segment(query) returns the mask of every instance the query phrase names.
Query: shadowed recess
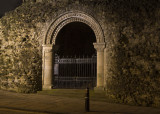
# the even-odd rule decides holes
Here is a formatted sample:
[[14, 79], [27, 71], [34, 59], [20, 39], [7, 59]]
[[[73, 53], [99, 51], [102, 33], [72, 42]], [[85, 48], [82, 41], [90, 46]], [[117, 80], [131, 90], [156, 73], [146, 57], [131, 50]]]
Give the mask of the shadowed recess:
[[71, 57], [78, 56], [82, 57], [82, 56], [86, 57], [87, 56], [93, 56], [91, 55], [95, 54], [95, 50], [93, 46], [93, 42], [96, 42], [96, 38], [94, 33], [92, 29], [87, 25], [83, 23], [79, 22], [73, 22], [69, 24], [68, 24], [62, 28], [57, 37], [56, 41], [56, 45], [58, 48], [57, 52], [56, 53], [60, 56], [67, 56]]

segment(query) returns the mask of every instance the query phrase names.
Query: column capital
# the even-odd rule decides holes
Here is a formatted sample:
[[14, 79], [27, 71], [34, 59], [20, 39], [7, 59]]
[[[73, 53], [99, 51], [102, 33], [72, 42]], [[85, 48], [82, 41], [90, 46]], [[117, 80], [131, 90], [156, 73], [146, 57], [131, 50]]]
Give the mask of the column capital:
[[54, 46], [52, 44], [48, 44], [46, 45], [42, 45], [43, 49], [43, 51], [48, 52], [52, 51]]
[[43, 44], [42, 47], [45, 48], [53, 48], [54, 45], [50, 44]]
[[103, 49], [107, 46], [106, 45], [105, 43], [93, 43], [94, 47], [98, 52], [101, 51], [99, 52], [103, 51], [105, 50]]

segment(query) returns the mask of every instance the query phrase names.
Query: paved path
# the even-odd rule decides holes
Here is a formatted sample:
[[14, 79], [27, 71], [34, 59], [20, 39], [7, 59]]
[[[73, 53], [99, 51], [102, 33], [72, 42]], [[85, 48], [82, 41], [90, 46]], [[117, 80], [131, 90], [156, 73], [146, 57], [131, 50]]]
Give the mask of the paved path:
[[[24, 94], [16, 93], [5, 91], [0, 90], [0, 114], [44, 114], [48, 113], [55, 114], [79, 114], [86, 113], [84, 110], [84, 99], [63, 97], [53, 96], [46, 95], [32, 94]], [[156, 108], [146, 107], [141, 107], [124, 105], [118, 104], [110, 103], [99, 101], [90, 101], [91, 106], [91, 112], [86, 112], [89, 114], [160, 114], [160, 109]]]

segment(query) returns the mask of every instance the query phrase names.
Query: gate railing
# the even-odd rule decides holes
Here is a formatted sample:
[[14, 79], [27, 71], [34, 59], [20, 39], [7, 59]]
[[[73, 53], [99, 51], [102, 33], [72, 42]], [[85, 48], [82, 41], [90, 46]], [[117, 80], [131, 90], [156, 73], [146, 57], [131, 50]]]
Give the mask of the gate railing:
[[59, 56], [55, 55], [54, 68], [54, 78], [53, 80], [54, 88], [84, 88], [89, 87], [91, 88], [96, 86], [96, 82], [97, 66], [97, 60], [96, 56], [79, 58], [64, 58], [66, 57], [60, 58]]

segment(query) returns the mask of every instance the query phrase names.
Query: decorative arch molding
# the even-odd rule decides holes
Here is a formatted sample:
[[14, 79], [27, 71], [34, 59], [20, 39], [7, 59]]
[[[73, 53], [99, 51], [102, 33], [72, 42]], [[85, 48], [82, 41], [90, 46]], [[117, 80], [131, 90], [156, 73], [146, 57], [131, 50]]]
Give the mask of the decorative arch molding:
[[53, 89], [51, 88], [55, 85], [52, 82], [52, 78], [54, 79], [53, 75], [54, 73], [54, 67], [53, 63], [54, 55], [54, 50], [56, 49], [55, 42], [56, 39], [58, 34], [63, 27], [68, 24], [72, 22], [81, 22], [89, 26], [93, 31], [96, 37], [96, 43], [93, 43], [94, 47], [97, 51], [97, 83], [96, 87], [98, 90], [101, 89], [103, 90], [104, 86], [105, 88], [104, 81], [105, 81], [104, 72], [104, 50], [106, 46], [105, 42], [104, 37], [103, 31], [100, 25], [92, 16], [80, 11], [76, 11], [70, 11], [63, 14], [58, 17], [53, 21], [51, 23], [48, 28], [47, 32], [46, 32], [43, 44], [43, 48], [42, 53], [43, 53], [42, 58], [42, 85], [43, 89]]
[[96, 41], [97, 43], [101, 43], [104, 42], [104, 36], [103, 31], [100, 25], [92, 16], [80, 11], [69, 11], [71, 12], [67, 12], [61, 15], [52, 22], [49, 27], [45, 36], [45, 39], [43, 44], [47, 45], [48, 44], [55, 44], [55, 41], [58, 34], [61, 29], [66, 25], [72, 22], [80, 22], [84, 23], [90, 27], [91, 27], [91, 28], [94, 32], [96, 37]]

